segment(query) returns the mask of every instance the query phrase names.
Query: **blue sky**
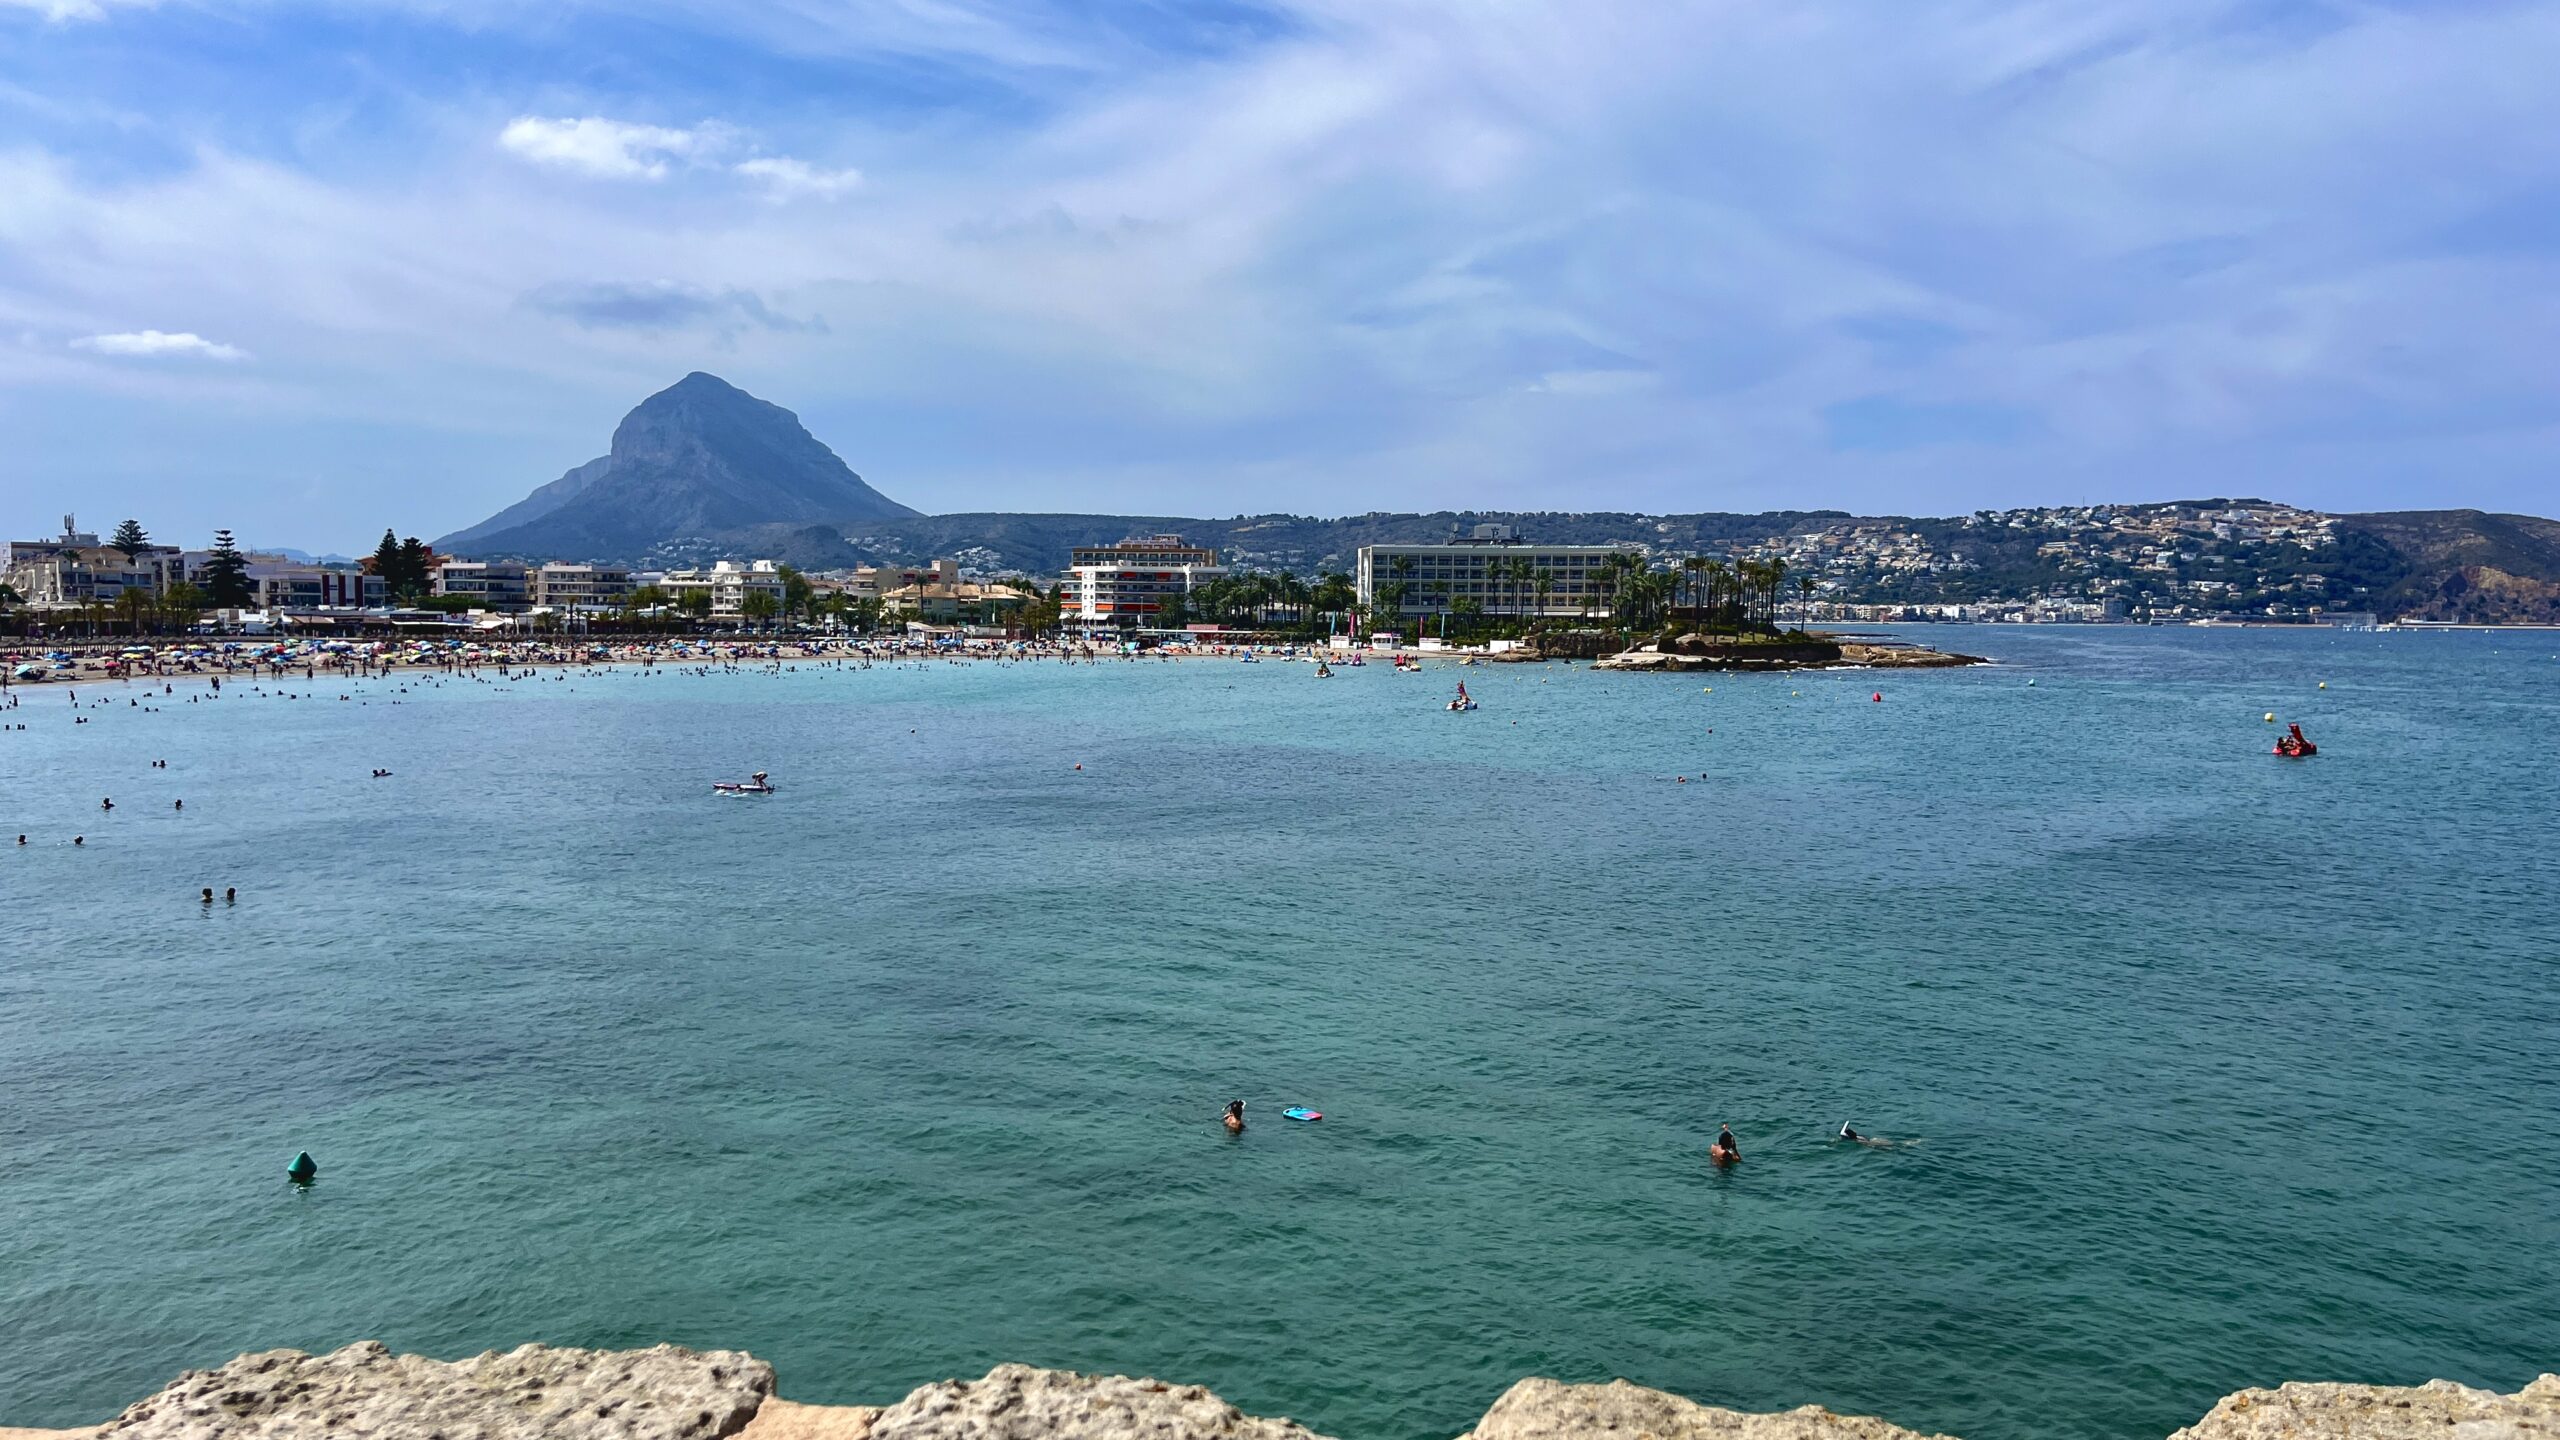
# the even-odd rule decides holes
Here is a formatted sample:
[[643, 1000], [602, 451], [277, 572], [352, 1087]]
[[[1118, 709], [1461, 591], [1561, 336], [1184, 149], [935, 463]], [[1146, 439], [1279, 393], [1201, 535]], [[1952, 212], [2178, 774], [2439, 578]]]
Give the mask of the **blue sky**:
[[2553, 513], [2560, 495], [2560, 5], [2522, 4], [1607, 0], [1106, 0], [630, 0], [0, 0], [0, 526], [39, 533], [61, 512], [328, 549], [464, 526], [597, 453], [633, 402], [699, 368], [791, 408], [881, 490], [918, 508], [1337, 513], [1378, 508], [1969, 510], [1985, 506], [2252, 493], [2338, 509], [2468, 505]]

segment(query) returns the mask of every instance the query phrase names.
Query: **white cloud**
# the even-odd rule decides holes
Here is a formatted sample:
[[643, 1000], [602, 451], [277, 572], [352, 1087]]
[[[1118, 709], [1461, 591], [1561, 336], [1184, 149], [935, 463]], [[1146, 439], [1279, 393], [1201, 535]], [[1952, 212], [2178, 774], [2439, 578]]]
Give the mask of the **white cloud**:
[[125, 357], [189, 356], [222, 361], [236, 361], [248, 358], [246, 352], [232, 345], [209, 341], [191, 332], [163, 332], [153, 328], [140, 331], [103, 334], [74, 339], [71, 345], [105, 355]]
[[860, 171], [853, 169], [823, 169], [792, 157], [755, 157], [734, 166], [736, 173], [765, 185], [775, 199], [803, 198], [833, 199], [852, 191], [862, 183]]
[[727, 137], [714, 126], [679, 129], [628, 123], [599, 117], [559, 118], [524, 116], [511, 121], [500, 133], [499, 144], [532, 162], [606, 178], [657, 180], [667, 175], [669, 160], [701, 155], [724, 144]]
[[99, 0], [0, 0], [0, 8], [31, 9], [41, 14], [46, 20], [56, 23], [99, 20], [105, 17], [105, 5]]

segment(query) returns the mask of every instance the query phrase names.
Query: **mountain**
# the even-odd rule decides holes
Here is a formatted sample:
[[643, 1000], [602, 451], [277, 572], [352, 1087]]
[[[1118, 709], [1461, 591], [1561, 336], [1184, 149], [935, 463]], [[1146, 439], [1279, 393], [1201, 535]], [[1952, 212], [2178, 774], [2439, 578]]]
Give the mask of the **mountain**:
[[2342, 528], [2380, 542], [2403, 561], [2406, 569], [2382, 595], [2378, 608], [2394, 617], [2472, 623], [2560, 623], [2560, 520], [2468, 510], [2370, 512], [2339, 517]]
[[695, 372], [636, 406], [616, 428], [608, 454], [576, 467], [490, 519], [435, 540], [438, 552], [490, 557], [629, 559], [684, 538], [716, 537], [762, 525], [859, 522], [916, 515], [872, 489], [791, 413], [706, 373]]

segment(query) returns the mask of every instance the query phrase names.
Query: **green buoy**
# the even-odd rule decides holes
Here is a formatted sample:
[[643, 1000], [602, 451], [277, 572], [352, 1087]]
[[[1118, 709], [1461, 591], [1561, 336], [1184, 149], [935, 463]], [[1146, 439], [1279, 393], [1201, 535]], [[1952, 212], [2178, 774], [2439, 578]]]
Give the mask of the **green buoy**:
[[318, 1168], [313, 1158], [307, 1151], [298, 1153], [288, 1169], [288, 1178], [296, 1184], [309, 1184], [316, 1178]]

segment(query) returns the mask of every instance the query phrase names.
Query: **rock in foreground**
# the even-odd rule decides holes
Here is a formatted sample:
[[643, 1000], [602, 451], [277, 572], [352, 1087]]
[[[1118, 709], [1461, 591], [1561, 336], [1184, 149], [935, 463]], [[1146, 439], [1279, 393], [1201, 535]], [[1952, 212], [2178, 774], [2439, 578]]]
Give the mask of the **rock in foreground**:
[[664, 1344], [645, 1351], [612, 1352], [529, 1345], [452, 1362], [392, 1353], [381, 1343], [368, 1340], [319, 1357], [288, 1349], [244, 1355], [217, 1370], [188, 1372], [162, 1392], [131, 1407], [97, 1433], [104, 1440], [304, 1440], [324, 1436], [366, 1436], [389, 1440], [510, 1440], [537, 1436], [573, 1440], [717, 1440], [743, 1429], [775, 1387], [772, 1368], [741, 1351], [696, 1352]]
[[1641, 1440], [1937, 1440], [1872, 1417], [1837, 1415], [1813, 1404], [1782, 1413], [1754, 1414], [1709, 1406], [1619, 1380], [1603, 1385], [1572, 1385], [1531, 1377], [1512, 1386], [1479, 1422], [1471, 1440], [1598, 1440], [1602, 1437]]
[[2415, 1387], [2289, 1382], [2274, 1390], [2250, 1389], [2225, 1397], [2202, 1420], [2170, 1437], [2174, 1440], [2393, 1440], [2423, 1436], [2454, 1440], [2552, 1440], [2560, 1435], [2560, 1375], [2545, 1374], [2513, 1396], [2437, 1380]]
[[919, 1388], [872, 1419], [869, 1440], [1321, 1440], [1295, 1421], [1249, 1417], [1204, 1388], [1116, 1376], [1091, 1376], [1005, 1364], [978, 1381], [947, 1381]]

